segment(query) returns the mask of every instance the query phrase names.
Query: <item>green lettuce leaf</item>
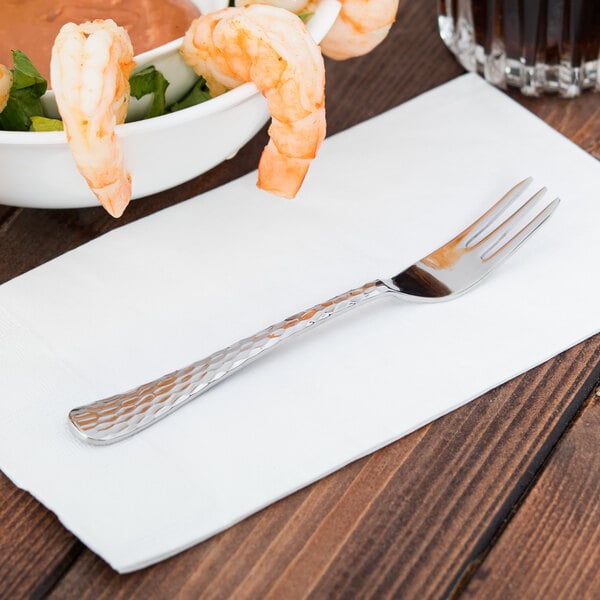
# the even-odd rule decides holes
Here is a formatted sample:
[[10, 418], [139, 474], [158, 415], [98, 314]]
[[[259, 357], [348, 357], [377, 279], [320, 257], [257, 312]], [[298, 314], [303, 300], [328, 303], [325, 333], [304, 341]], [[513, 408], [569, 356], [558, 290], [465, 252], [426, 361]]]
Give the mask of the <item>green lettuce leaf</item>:
[[166, 105], [165, 93], [169, 84], [160, 71], [157, 70], [154, 66], [150, 66], [134, 74], [130, 79], [131, 95], [139, 99], [149, 94], [153, 94], [153, 100], [150, 109], [144, 118], [148, 118], [158, 116], [193, 106], [211, 98], [205, 79], [200, 77], [186, 94], [181, 99], [170, 106]]
[[63, 131], [64, 129], [62, 121], [58, 119], [48, 118], [34, 115], [30, 117], [31, 121], [30, 131], [38, 132], [57, 131]]
[[200, 76], [193, 86], [182, 99], [172, 105], [169, 110], [173, 112], [199, 104], [211, 98], [205, 79]]
[[0, 129], [19, 131], [28, 131], [31, 126], [31, 116], [43, 116], [43, 109], [40, 98], [46, 92], [47, 82], [23, 52], [17, 50], [12, 52], [14, 65], [13, 74], [13, 83], [7, 105], [0, 115]]
[[132, 75], [130, 79], [131, 95], [139, 99], [149, 94], [153, 94], [153, 99], [151, 105], [145, 118], [149, 118], [165, 114], [166, 110], [166, 101], [165, 94], [169, 83], [165, 78], [162, 73], [153, 66], [150, 66]]

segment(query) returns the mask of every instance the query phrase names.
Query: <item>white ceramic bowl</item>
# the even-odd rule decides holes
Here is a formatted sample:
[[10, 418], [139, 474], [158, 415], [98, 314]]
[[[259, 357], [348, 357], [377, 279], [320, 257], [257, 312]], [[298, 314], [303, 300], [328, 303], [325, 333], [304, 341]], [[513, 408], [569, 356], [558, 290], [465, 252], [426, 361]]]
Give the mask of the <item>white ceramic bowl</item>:
[[[204, 103], [170, 114], [145, 120], [125, 123], [116, 127], [123, 144], [126, 165], [132, 176], [132, 200], [168, 189], [200, 175], [233, 155], [255, 135], [269, 119], [266, 102], [253, 83], [247, 83]], [[98, 202], [75, 167], [64, 132], [22, 132], [0, 131], [0, 203], [15, 206], [45, 208], [73, 208], [97, 206]], [[162, 71], [170, 82], [168, 102], [181, 96], [193, 83], [195, 76], [179, 57], [180, 39], [135, 57], [138, 69], [152, 64]], [[320, 42], [336, 19], [340, 6], [337, 0], [320, 0], [317, 10], [307, 25], [315, 41]], [[146, 107], [133, 103], [130, 112], [135, 116]], [[47, 106], [52, 107], [53, 99], [51, 92], [44, 100]], [[219, 3], [223, 0], [208, 0]]]

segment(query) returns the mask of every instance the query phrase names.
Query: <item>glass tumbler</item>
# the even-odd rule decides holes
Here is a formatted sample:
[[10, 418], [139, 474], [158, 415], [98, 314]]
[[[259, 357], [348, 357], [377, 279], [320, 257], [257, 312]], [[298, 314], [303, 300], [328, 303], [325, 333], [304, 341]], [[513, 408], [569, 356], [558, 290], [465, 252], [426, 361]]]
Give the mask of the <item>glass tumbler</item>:
[[467, 70], [479, 72], [490, 82], [501, 87], [517, 87], [526, 95], [537, 96], [551, 92], [566, 97], [578, 96], [584, 89], [593, 88], [600, 90], [600, 0], [437, 0], [439, 32], [444, 42]]

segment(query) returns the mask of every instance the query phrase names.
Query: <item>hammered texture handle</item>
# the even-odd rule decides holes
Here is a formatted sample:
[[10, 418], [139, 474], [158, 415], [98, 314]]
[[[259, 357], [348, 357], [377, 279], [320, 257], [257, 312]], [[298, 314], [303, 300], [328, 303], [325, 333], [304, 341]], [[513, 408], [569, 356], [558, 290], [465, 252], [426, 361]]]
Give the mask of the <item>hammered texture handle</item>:
[[347, 311], [368, 300], [390, 291], [383, 282], [376, 280], [288, 318], [232, 345], [188, 366], [126, 392], [72, 410], [69, 414], [69, 420], [77, 432], [88, 442], [107, 444], [121, 440], [149, 426], [189, 401], [194, 399], [214, 385], [291, 336], [323, 322], [334, 316]]

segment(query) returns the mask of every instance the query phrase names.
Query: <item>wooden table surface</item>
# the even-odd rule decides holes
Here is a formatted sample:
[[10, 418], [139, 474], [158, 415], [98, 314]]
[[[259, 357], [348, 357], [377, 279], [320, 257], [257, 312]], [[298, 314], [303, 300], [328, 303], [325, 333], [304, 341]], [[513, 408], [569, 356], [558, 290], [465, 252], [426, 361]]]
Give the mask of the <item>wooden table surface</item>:
[[[0, 598], [276, 598], [600, 598], [600, 454], [596, 447], [600, 438], [600, 336], [596, 336], [391, 445], [290, 496], [202, 544], [157, 565], [129, 575], [118, 575], [59, 524], [55, 517], [26, 492], [18, 489], [0, 472]], [[435, 2], [403, 1], [389, 39], [369, 56], [344, 62], [327, 61], [328, 132], [334, 133], [395, 106], [462, 73], [437, 36]], [[177, 203], [255, 169], [266, 135], [265, 129], [232, 160], [175, 189], [133, 203], [118, 223], [99, 208], [72, 210], [35, 210], [0, 206], [0, 284], [111, 229]], [[596, 157], [600, 158], [600, 94], [588, 93], [576, 100], [528, 99], [511, 92], [511, 96]]]

